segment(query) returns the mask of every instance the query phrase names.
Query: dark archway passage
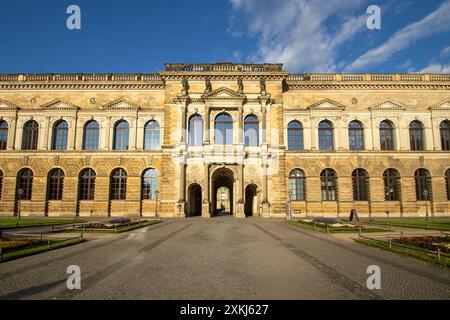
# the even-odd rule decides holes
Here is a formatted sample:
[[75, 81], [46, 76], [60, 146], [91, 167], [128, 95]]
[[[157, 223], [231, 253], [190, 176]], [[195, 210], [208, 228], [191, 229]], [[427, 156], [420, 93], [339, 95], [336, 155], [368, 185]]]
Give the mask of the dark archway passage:
[[221, 168], [214, 172], [212, 179], [212, 212], [214, 216], [223, 215], [232, 215], [234, 211], [234, 179], [233, 174], [231, 170], [226, 168]]
[[189, 187], [188, 197], [188, 217], [199, 216], [201, 216], [202, 206], [202, 189], [200, 185], [195, 183]]
[[246, 217], [252, 216], [256, 215], [257, 211], [257, 186], [253, 184], [251, 184], [246, 187], [245, 192], [245, 201], [244, 212]]

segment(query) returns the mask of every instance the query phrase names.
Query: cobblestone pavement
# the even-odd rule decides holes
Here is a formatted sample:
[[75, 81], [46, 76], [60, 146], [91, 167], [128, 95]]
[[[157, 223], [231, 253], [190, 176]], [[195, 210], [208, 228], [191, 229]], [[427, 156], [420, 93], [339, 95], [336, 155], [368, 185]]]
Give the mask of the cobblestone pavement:
[[[450, 299], [450, 271], [412, 258], [405, 257], [324, 234], [295, 227], [278, 220], [240, 219], [224, 217], [207, 220], [196, 219], [168, 220], [160, 224], [123, 234], [113, 235], [78, 245], [0, 264], [0, 299]], [[81, 290], [67, 290], [66, 285], [67, 277], [66, 270], [69, 265], [79, 265], [82, 273]], [[367, 269], [371, 264], [381, 267], [381, 290], [370, 290], [366, 289]]]

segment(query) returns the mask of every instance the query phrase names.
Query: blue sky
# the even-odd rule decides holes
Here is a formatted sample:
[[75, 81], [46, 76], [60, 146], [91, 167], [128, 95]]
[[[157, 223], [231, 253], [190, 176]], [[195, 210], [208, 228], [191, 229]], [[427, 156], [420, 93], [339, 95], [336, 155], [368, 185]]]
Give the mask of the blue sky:
[[[196, 63], [226, 61], [247, 63], [262, 62], [282, 62], [288, 71], [301, 73], [316, 72], [352, 72], [356, 73], [415, 72], [450, 73], [450, 0], [385, 0], [381, 1], [353, 0], [194, 0], [188, 1], [136, 0], [0, 0], [0, 73], [121, 73], [151, 73], [161, 71], [165, 62]], [[66, 26], [67, 7], [74, 4], [81, 8], [81, 30], [68, 30]], [[370, 30], [365, 26], [369, 15], [366, 11], [369, 5], [378, 5], [381, 9], [381, 30]]]

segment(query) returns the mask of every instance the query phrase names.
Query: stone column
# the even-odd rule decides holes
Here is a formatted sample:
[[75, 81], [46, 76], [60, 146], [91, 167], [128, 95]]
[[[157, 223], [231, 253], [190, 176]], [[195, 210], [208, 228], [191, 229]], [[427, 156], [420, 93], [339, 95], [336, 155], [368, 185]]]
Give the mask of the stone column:
[[180, 142], [186, 144], [186, 133], [187, 129], [186, 126], [186, 111], [187, 107], [186, 102], [182, 102], [184, 103], [181, 106], [181, 133]]
[[311, 145], [311, 150], [318, 150], [317, 130], [318, 130], [316, 122], [316, 117], [311, 117], [310, 126]]
[[243, 190], [244, 182], [243, 174], [244, 168], [243, 164], [238, 165], [238, 174], [236, 183], [237, 189], [237, 194], [236, 209], [235, 207], [236, 213], [236, 217], [240, 217], [241, 218], [245, 217], [244, 210]]
[[186, 166], [184, 162], [184, 159], [181, 159], [180, 168], [180, 176], [179, 193], [179, 197], [178, 206], [180, 206], [180, 217], [185, 217], [185, 191], [186, 185], [185, 187], [186, 181]]
[[42, 137], [38, 137], [39, 141], [38, 145], [38, 149], [49, 150], [51, 149], [52, 129], [50, 122], [50, 117], [46, 115], [45, 119], [45, 123], [42, 129]]
[[106, 119], [103, 125], [102, 126], [103, 135], [103, 139], [99, 140], [101, 141], [99, 142], [104, 144], [99, 147], [104, 150], [109, 150], [111, 145], [110, 140], [111, 140], [110, 135], [111, 137], [111, 129], [112, 131], [111, 124], [111, 117], [106, 117]]
[[[77, 117], [76, 125], [75, 126], [76, 130], [75, 137], [75, 150], [82, 150], [83, 146], [84, 127], [82, 121]], [[86, 122], [89, 121], [88, 119]]]
[[16, 127], [16, 123], [17, 119], [15, 116], [14, 118], [10, 118], [8, 133], [7, 144], [7, 150], [13, 150], [15, 149], [15, 145]]
[[210, 185], [209, 172], [209, 164], [205, 164], [204, 167], [204, 175], [203, 192], [202, 199], [203, 197], [202, 206], [202, 217], [205, 218], [210, 218], [210, 194], [209, 189]]
[[23, 129], [24, 121], [19, 121], [21, 122], [17, 122], [16, 126], [15, 135], [15, 142], [14, 140], [15, 146], [15, 150], [21, 150], [22, 139], [23, 135]]
[[129, 150], [136, 150], [136, 146], [137, 128], [138, 124], [137, 121], [137, 117], [132, 117], [130, 121], [130, 125], [129, 146]]
[[204, 144], [210, 144], [210, 106], [207, 105], [205, 108], [205, 115], [204, 132]]
[[238, 144], [243, 144], [243, 134], [244, 136], [243, 127], [243, 106], [239, 106], [238, 111], [239, 114], [238, 119]]
[[262, 144], [266, 144], [267, 142], [267, 129], [266, 131], [267, 124], [266, 126], [267, 110], [266, 103], [265, 100], [262, 104]]
[[77, 116], [68, 119], [69, 126], [68, 139], [67, 150], [75, 150], [76, 137], [77, 133]]
[[262, 164], [263, 174], [263, 192], [262, 211], [262, 217], [269, 217], [270, 215], [270, 204], [268, 198], [268, 166], [267, 162]]

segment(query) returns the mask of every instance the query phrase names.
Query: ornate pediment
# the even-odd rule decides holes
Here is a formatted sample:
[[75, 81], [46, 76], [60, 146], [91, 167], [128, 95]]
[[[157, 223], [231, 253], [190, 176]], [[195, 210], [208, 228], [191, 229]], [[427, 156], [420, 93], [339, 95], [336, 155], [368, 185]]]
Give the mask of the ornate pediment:
[[41, 106], [43, 109], [50, 110], [70, 110], [74, 111], [79, 109], [79, 107], [74, 104], [71, 103], [62, 99], [58, 99], [51, 101]]
[[372, 111], [401, 111], [406, 110], [406, 109], [405, 105], [390, 99], [386, 99], [386, 100], [381, 101], [370, 107], [368, 109]]
[[139, 110], [140, 108], [139, 106], [131, 102], [124, 99], [120, 99], [113, 101], [100, 107], [100, 109], [109, 110], [125, 111], [134, 110]]
[[0, 111], [18, 111], [20, 108], [17, 106], [5, 100], [0, 99]]
[[341, 111], [345, 110], [345, 106], [337, 102], [327, 98], [317, 102], [306, 108], [307, 110], [314, 111]]
[[448, 99], [443, 101], [442, 101], [437, 104], [434, 105], [428, 108], [429, 110], [436, 111], [450, 111], [450, 99]]
[[233, 90], [226, 87], [221, 87], [203, 95], [202, 96], [202, 100], [207, 101], [241, 101], [245, 100], [246, 96], [243, 94]]

